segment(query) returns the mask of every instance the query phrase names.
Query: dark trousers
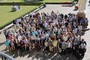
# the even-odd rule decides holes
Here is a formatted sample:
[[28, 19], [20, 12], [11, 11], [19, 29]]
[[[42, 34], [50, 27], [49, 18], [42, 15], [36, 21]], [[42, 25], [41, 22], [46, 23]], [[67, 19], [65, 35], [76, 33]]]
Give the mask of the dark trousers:
[[66, 51], [66, 53], [71, 53], [71, 48], [67, 48]]

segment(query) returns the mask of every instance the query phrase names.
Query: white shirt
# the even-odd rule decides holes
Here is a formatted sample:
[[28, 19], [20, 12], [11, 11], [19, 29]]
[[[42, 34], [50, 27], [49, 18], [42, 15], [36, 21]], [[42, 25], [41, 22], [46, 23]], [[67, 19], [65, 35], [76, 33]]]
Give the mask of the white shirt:
[[67, 47], [70, 48], [71, 46], [71, 42], [69, 42]]
[[76, 34], [78, 29], [76, 27], [73, 31], [73, 33], [75, 33]]
[[20, 34], [18, 37], [18, 41], [20, 42], [22, 38]]
[[44, 26], [45, 25], [46, 28], [48, 25], [49, 24], [45, 22]]
[[68, 34], [67, 36], [63, 35], [64, 42], [65, 40], [66, 42], [68, 38]]
[[82, 43], [80, 46], [82, 47], [80, 48], [86, 48], [86, 45]]
[[82, 31], [82, 26], [78, 26], [79, 31]]

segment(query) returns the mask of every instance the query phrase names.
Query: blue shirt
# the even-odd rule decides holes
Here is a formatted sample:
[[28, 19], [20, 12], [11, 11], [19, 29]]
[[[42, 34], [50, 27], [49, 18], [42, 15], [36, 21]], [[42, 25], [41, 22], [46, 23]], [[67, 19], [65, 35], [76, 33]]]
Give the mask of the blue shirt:
[[6, 40], [5, 43], [6, 46], [9, 46], [10, 42], [10, 40]]
[[39, 34], [37, 33], [39, 32], [35, 31], [31, 33], [36, 36]]

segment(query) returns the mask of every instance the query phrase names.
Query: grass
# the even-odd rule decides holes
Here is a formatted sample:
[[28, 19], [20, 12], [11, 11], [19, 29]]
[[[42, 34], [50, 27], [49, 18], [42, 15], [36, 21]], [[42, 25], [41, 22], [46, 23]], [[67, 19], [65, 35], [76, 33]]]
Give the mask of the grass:
[[14, 2], [12, 1], [17, 2], [24, 2], [24, 0], [6, 0], [6, 2]]
[[15, 19], [21, 17], [21, 16], [26, 14], [27, 13], [31, 11], [37, 7], [39, 6], [21, 6], [21, 10], [20, 11], [12, 12], [11, 13], [12, 8], [11, 10], [12, 6], [0, 6], [0, 29], [3, 25], [4, 26], [11, 22]]

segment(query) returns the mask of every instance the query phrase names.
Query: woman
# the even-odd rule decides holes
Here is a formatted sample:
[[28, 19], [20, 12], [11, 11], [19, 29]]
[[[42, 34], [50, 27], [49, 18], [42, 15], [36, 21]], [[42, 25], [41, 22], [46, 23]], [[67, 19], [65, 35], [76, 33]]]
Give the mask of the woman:
[[14, 41], [12, 39], [10, 42], [10, 50], [13, 51], [15, 50]]
[[66, 48], [67, 53], [71, 53], [72, 44], [70, 40], [69, 40], [65, 43], [67, 43], [67, 50]]
[[57, 50], [57, 45], [58, 41], [56, 40], [54, 40], [53, 43], [53, 51], [56, 52]]
[[47, 41], [46, 39], [44, 43], [45, 47], [45, 50], [48, 51], [49, 51], [48, 39]]
[[7, 49], [11, 50], [10, 49], [10, 47], [9, 43], [10, 45], [10, 40], [8, 39], [7, 38], [5, 42], [6, 48]]
[[58, 52], [61, 53], [62, 51], [61, 47], [62, 45], [61, 41], [60, 40], [59, 38], [58, 43]]

